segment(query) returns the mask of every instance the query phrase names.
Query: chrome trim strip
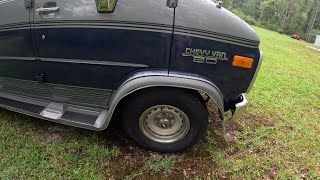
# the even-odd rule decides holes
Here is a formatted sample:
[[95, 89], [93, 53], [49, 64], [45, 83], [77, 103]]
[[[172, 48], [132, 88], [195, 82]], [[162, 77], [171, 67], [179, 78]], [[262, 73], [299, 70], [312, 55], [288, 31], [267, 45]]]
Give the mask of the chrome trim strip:
[[75, 88], [85, 90], [91, 90], [100, 91], [104, 91], [108, 93], [112, 93], [114, 90], [108, 89], [96, 88], [90, 87], [76, 86], [70, 85], [58, 84], [50, 83], [46, 83], [47, 85], [52, 87], [54, 89], [62, 90], [71, 88]]
[[134, 67], [145, 68], [149, 67], [148, 65], [142, 64], [125, 63], [119, 62], [103, 61], [91, 60], [87, 60], [69, 59], [63, 59], [45, 58], [39, 57], [38, 59], [42, 60], [40, 61], [51, 62], [67, 63], [84, 64], [97, 65], [114, 66]]
[[63, 23], [53, 23], [39, 24], [35, 24], [34, 26], [35, 28], [52, 26], [57, 27], [63, 26], [80, 27], [97, 27], [95, 26], [101, 27], [102, 25], [102, 28], [106, 26], [115, 27], [122, 27], [122, 28], [126, 27], [139, 28], [146, 28], [158, 30], [172, 31], [172, 27], [153, 26], [151, 25], [132, 24], [111, 23], [97, 23], [93, 22], [83, 23], [79, 22], [69, 23], [61, 22]]
[[15, 1], [16, 0], [2, 0], [1, 2], [0, 0], [0, 5], [3, 4]]
[[40, 59], [41, 61], [48, 62], [70, 63], [79, 64], [101, 65], [108, 66], [115, 66], [132, 67], [143, 68], [147, 68], [150, 66], [143, 64], [126, 63], [120, 62], [105, 61], [93, 60], [87, 60], [69, 59], [59, 59], [51, 58], [33, 57], [12, 57], [0, 56], [0, 60], [16, 60], [29, 61], [33, 61], [37, 59]]
[[168, 28], [172, 29], [173, 28], [172, 24], [161, 24], [142, 22], [126, 21], [122, 21], [116, 20], [118, 21], [106, 20], [57, 20], [53, 21], [37, 21], [33, 23], [36, 25], [55, 24], [86, 24], [84, 25], [92, 24], [101, 24], [105, 25], [110, 24], [118, 24], [122, 26], [131, 26], [129, 25], [136, 26], [146, 26], [155, 27], [160, 28], [158, 27], [164, 28]]
[[0, 60], [16, 60], [29, 61], [33, 61], [37, 58], [33, 57], [14, 57], [0, 56]]
[[258, 45], [249, 45], [238, 42], [228, 40], [220, 39], [222, 38], [213, 37], [209, 37], [204, 35], [200, 35], [192, 34], [191, 32], [189, 33], [178, 32], [174, 32], [174, 34], [179, 35], [187, 36], [196, 37], [198, 38], [211, 40], [227, 43], [241, 46], [251, 48], [258, 48]]
[[0, 32], [12, 31], [21, 30], [30, 30], [31, 29], [30, 26], [25, 26], [27, 27], [18, 27], [14, 28], [16, 27], [4, 28], [0, 28]]
[[[100, 29], [116, 29], [131, 30], [142, 31], [155, 32], [171, 34], [172, 32], [172, 28], [171, 30], [162, 28], [158, 29], [145, 27], [136, 27], [126, 26], [122, 27], [118, 26], [110, 26], [100, 25], [102, 26], [94, 25], [96, 26], [75, 25], [61, 26], [57, 25], [55, 26], [34, 26], [32, 29], [44, 29], [63, 28], [84, 28], [89, 29], [93, 28]], [[21, 30], [29, 30], [31, 29], [28, 25], [28, 27], [16, 27], [0, 28], [0, 32], [10, 31]]]
[[220, 33], [212, 31], [203, 30], [201, 29], [191, 28], [180, 26], [175, 26], [175, 30], [177, 30], [181, 32], [191, 32], [207, 34], [212, 36], [223, 37], [228, 38], [233, 40], [234, 39], [238, 40], [239, 41], [244, 41], [255, 44], [260, 44], [260, 41], [257, 41], [244, 38], [232, 35]]
[[[50, 86], [54, 86], [53, 88], [61, 89], [70, 88], [74, 88], [90, 90], [102, 90], [108, 92], [112, 92], [115, 90], [107, 89], [98, 88], [88, 87], [78, 86], [68, 85], [58, 84], [50, 83], [46, 83], [46, 85]], [[27, 80], [11, 78], [4, 77], [0, 77], [0, 82], [4, 80], [13, 81], [20, 80], [18, 81], [28, 83], [33, 82], [37, 82], [35, 81]]]
[[139, 28], [129, 27], [111, 26], [89, 26], [79, 25], [75, 25], [73, 26], [37, 26], [33, 28], [36, 29], [44, 29], [61, 28], [85, 28], [90, 29], [94, 28], [99, 29], [115, 29], [132, 30], [142, 31], [155, 32], [166, 33], [170, 34], [172, 33], [172, 29], [171, 31], [167, 30], [169, 31], [155, 29]]
[[15, 23], [5, 24], [0, 25], [0, 29], [2, 27], [18, 26], [29, 25], [30, 27], [30, 23], [28, 22], [19, 22]]
[[231, 37], [226, 35], [219, 34], [207, 32], [204, 32], [192, 30], [186, 30], [175, 28], [175, 33], [178, 34], [187, 34], [190, 36], [198, 36], [210, 38], [212, 38], [222, 41], [220, 40], [224, 40], [226, 41], [235, 43], [244, 44], [248, 46], [257, 47], [258, 47], [260, 43], [259, 42], [255, 42], [245, 39], [240, 39], [235, 37]]
[[249, 93], [251, 90], [255, 82], [261, 67], [263, 59], [263, 54], [261, 50], [260, 52], [260, 57], [259, 62], [254, 75], [252, 80], [246, 92], [247, 93]]

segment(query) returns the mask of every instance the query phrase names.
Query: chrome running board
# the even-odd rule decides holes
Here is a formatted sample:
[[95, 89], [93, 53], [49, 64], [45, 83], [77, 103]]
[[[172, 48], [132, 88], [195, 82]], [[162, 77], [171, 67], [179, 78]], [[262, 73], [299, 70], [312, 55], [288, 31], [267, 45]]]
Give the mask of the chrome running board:
[[39, 114], [42, 116], [46, 118], [57, 120], [61, 118], [65, 112], [65, 108], [63, 104], [61, 103], [52, 102]]
[[38, 118], [44, 119], [50, 121], [72, 126], [77, 127], [98, 131], [104, 129], [101, 129], [101, 122], [105, 120], [108, 114], [107, 110], [86, 107], [60, 103], [58, 102], [54, 102], [15, 95], [7, 93], [0, 93], [0, 107], [6, 109], [20, 113]]

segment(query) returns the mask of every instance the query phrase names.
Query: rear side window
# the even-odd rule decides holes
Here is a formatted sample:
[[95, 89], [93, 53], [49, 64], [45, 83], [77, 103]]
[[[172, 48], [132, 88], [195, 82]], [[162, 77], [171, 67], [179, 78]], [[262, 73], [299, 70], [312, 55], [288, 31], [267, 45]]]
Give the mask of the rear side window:
[[118, 0], [96, 0], [97, 11], [100, 13], [112, 13], [114, 10], [116, 6]]

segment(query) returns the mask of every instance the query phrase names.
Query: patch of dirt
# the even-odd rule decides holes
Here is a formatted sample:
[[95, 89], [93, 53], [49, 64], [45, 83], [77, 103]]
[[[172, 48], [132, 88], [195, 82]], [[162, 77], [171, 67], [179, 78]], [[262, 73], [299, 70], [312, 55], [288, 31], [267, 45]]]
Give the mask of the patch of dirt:
[[37, 120], [35, 125], [36, 127], [36, 131], [38, 134], [38, 136], [39, 140], [51, 143], [52, 142], [62, 139], [63, 135], [70, 127], [68, 127], [64, 125], [53, 123], [46, 121], [41, 120]]
[[232, 145], [232, 144], [243, 140], [243, 136], [242, 138], [239, 132], [240, 132], [245, 128], [249, 128], [253, 130], [262, 126], [264, 126], [271, 127], [275, 125], [275, 121], [272, 119], [268, 117], [261, 115], [246, 114], [241, 118], [230, 121], [223, 125], [225, 129], [221, 130], [222, 129], [213, 131], [217, 134], [220, 134], [221, 139], [225, 142], [224, 144], [228, 146]]
[[274, 120], [269, 117], [259, 114], [256, 115], [248, 113], [244, 115], [245, 116], [236, 121], [240, 124], [240, 125], [244, 127], [248, 127], [252, 129], [259, 128], [257, 127], [264, 126], [268, 126], [270, 127], [275, 125], [275, 120]]
[[113, 160], [108, 164], [110, 173], [116, 179], [174, 179], [183, 179], [188, 178], [192, 179], [196, 177], [226, 177], [223, 173], [215, 161], [212, 157], [184, 158], [184, 154], [170, 154], [173, 156], [179, 157], [178, 158], [175, 163], [175, 167], [168, 171], [163, 171], [157, 172], [152, 169], [152, 167], [149, 167], [147, 161], [151, 159], [160, 159], [171, 155], [169, 154], [162, 154], [145, 151], [144, 152], [139, 149], [137, 149], [134, 146], [131, 151], [123, 152], [121, 156]]
[[229, 174], [226, 174], [215, 160], [214, 158], [210, 157], [207, 158], [189, 159], [176, 163], [178, 164], [180, 168], [180, 172], [177, 172], [179, 176], [177, 177], [180, 177], [176, 179], [195, 179], [198, 177], [200, 177], [204, 179], [212, 179], [212, 177], [214, 177], [218, 179], [227, 179], [228, 175]]
[[207, 105], [208, 106], [209, 116], [209, 120], [210, 124], [209, 126], [209, 130], [214, 133], [214, 137], [221, 145], [226, 147], [231, 145], [234, 143], [243, 139], [242, 137], [238, 135], [244, 128], [249, 128], [253, 130], [257, 128], [262, 126], [266, 126], [270, 127], [274, 126], [276, 121], [271, 118], [261, 114], [254, 114], [248, 113], [246, 114], [242, 117], [241, 118], [229, 121], [223, 121], [219, 116], [218, 109], [216, 105], [213, 101], [210, 100]]

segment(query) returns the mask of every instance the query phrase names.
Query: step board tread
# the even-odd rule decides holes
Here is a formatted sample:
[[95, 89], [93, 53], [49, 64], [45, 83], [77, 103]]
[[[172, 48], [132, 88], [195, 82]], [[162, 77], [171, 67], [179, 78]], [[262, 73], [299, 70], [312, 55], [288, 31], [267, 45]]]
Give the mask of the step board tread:
[[10, 110], [18, 112], [24, 114], [48, 120], [55, 122], [88, 129], [95, 130], [100, 130], [95, 126], [96, 122], [101, 121], [101, 117], [105, 116], [108, 111], [103, 110], [87, 108], [83, 107], [70, 107], [64, 104], [55, 102], [42, 102], [38, 104], [33, 103], [37, 101], [30, 100], [29, 102], [28, 98], [22, 98], [14, 96], [9, 96], [1, 97], [0, 95], [0, 107]]
[[44, 107], [39, 105], [31, 104], [23, 102], [10, 99], [2, 97], [0, 97], [0, 104], [4, 105], [4, 106], [13, 108], [14, 109], [19, 109], [23, 110], [27, 112], [38, 114], [40, 114], [43, 110]]
[[96, 120], [99, 117], [97, 116], [96, 116], [88, 114], [81, 114], [76, 112], [66, 111], [61, 118], [62, 120], [75, 121], [80, 123], [94, 125]]

